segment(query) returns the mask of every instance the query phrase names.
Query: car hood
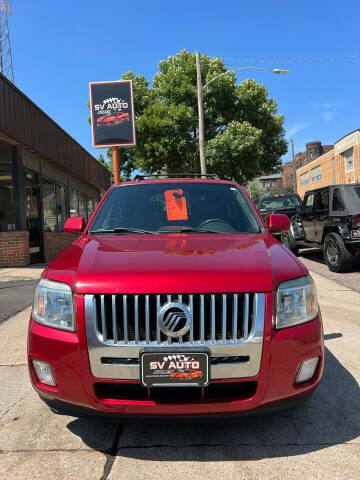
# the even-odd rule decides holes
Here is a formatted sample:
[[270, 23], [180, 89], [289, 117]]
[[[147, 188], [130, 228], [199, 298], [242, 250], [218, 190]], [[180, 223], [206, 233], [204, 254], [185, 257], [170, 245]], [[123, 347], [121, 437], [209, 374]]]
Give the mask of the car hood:
[[70, 246], [49, 265], [44, 274], [47, 278], [68, 283], [77, 293], [188, 293], [257, 291], [262, 292], [273, 290], [279, 282], [304, 275], [308, 272], [297, 259], [269, 234], [246, 234], [238, 235], [169, 234], [165, 235], [95, 235], [83, 237]]

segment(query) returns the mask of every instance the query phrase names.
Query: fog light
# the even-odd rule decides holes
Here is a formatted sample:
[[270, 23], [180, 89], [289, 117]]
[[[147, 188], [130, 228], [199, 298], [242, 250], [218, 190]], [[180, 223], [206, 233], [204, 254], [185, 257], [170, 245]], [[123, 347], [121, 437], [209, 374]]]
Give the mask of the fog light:
[[51, 386], [55, 386], [57, 385], [53, 374], [51, 366], [47, 363], [42, 361], [34, 360], [32, 360], [33, 366], [37, 377], [40, 382], [47, 385]]
[[305, 382], [311, 379], [314, 375], [318, 364], [319, 358], [320, 357], [313, 357], [302, 362], [297, 376], [296, 381], [297, 384]]

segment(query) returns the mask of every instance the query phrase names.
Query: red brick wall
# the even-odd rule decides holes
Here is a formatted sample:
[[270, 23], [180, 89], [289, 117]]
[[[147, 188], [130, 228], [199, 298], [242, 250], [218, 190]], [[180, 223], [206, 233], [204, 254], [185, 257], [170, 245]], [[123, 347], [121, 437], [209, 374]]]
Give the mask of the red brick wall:
[[21, 267], [29, 265], [30, 261], [29, 244], [29, 235], [28, 231], [13, 231], [9, 232], [0, 232], [0, 266], [5, 267]]
[[67, 246], [74, 241], [78, 235], [61, 232], [43, 232], [44, 252], [44, 258], [45, 262], [49, 262], [63, 250]]

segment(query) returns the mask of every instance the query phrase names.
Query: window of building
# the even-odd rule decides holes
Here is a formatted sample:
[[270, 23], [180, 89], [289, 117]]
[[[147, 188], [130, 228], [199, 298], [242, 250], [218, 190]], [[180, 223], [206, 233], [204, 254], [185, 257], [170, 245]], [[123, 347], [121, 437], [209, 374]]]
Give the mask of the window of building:
[[43, 207], [44, 219], [44, 231], [55, 231], [57, 227], [56, 205], [55, 198], [55, 188], [54, 181], [43, 177], [42, 182]]
[[14, 214], [13, 195], [12, 176], [11, 165], [0, 165], [0, 232], [15, 230], [15, 219]]
[[87, 199], [87, 209], [88, 219], [90, 219], [90, 217], [94, 209], [94, 204], [95, 206], [94, 199], [95, 198], [89, 197]]
[[305, 203], [305, 209], [307, 212], [311, 212], [313, 211], [314, 203], [314, 194], [312, 193], [307, 196]]
[[69, 195], [69, 199], [70, 215], [71, 217], [78, 216], [79, 216], [79, 196], [77, 191], [71, 188], [70, 187]]
[[301, 186], [305, 186], [309, 185], [309, 176], [308, 172], [306, 172], [300, 175], [300, 180]]
[[333, 190], [332, 209], [334, 211], [342, 211], [345, 209], [341, 194], [340, 190], [337, 188]]
[[56, 201], [57, 223], [57, 231], [62, 232], [65, 222], [67, 218], [67, 189], [65, 185], [58, 183], [55, 184], [56, 196]]
[[321, 165], [319, 165], [311, 170], [311, 178], [312, 182], [316, 182], [320, 180], [321, 178]]
[[350, 148], [350, 149], [342, 153], [345, 160], [345, 170], [346, 172], [350, 171], [354, 169], [354, 163], [353, 152], [353, 148]]
[[86, 197], [84, 194], [80, 193], [78, 194], [79, 198], [79, 216], [81, 216], [85, 218], [86, 221], [87, 219], [87, 210], [86, 201]]

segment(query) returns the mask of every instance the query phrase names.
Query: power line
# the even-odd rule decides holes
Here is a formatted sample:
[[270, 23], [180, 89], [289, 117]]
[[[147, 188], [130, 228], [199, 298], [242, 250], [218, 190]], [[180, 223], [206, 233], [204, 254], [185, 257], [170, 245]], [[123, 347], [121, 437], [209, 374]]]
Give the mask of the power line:
[[360, 54], [356, 55], [339, 56], [331, 57], [321, 57], [309, 59], [290, 59], [286, 60], [282, 59], [247, 59], [236, 57], [222, 57], [223, 60], [230, 61], [242, 62], [251, 63], [272, 63], [276, 64], [287, 63], [311, 63], [316, 62], [335, 61], [353, 59], [360, 59]]

